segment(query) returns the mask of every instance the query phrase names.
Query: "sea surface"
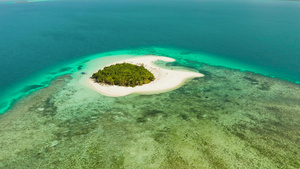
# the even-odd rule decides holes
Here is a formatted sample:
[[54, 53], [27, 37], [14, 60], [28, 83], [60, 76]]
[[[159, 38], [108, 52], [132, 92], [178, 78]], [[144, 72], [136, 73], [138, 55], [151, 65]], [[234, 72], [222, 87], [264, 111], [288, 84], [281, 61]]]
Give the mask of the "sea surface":
[[[0, 151], [0, 168], [67, 168], [71, 166], [79, 168], [177, 168], [300, 168], [300, 150], [300, 106], [300, 3], [296, 1], [266, 1], [248, 0], [243, 1], [167, 0], [139, 0], [61, 1], [14, 1], [0, 0], [0, 127]], [[165, 93], [150, 95], [140, 95], [136, 94], [117, 98], [102, 96], [84, 84], [82, 72], [89, 72], [94, 59], [102, 58], [101, 66], [119, 59], [146, 54], [166, 56], [176, 59], [174, 63], [157, 62], [157, 65], [168, 68], [192, 69], [204, 74], [205, 78], [196, 78], [188, 82], [181, 88]]]
[[[29, 85], [38, 87], [44, 80], [42, 72], [54, 67], [68, 66], [69, 61], [83, 59], [87, 56], [103, 52], [144, 47], [163, 47], [187, 50], [217, 56], [223, 60], [238, 61], [265, 70], [269, 75], [292, 81], [300, 81], [300, 36], [299, 32], [300, 4], [296, 1], [172, 1], [136, 1], [132, 0], [118, 1], [103, 1], [50, 1], [26, 3], [6, 3], [12, 1], [1, 1], [0, 10], [0, 33], [1, 41], [0, 48], [1, 66], [0, 77], [0, 98], [2, 102], [12, 95], [21, 95], [20, 91], [12, 94], [9, 90], [16, 88], [26, 88], [26, 81], [31, 80]], [[215, 64], [222, 65], [223, 61], [216, 60]], [[6, 107], [7, 102], [0, 106]]]

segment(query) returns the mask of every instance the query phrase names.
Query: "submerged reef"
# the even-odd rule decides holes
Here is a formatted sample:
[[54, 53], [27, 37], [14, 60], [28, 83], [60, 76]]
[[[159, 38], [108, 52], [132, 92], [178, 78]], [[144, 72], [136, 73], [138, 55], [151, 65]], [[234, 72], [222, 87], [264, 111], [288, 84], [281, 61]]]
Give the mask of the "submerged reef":
[[75, 85], [76, 77], [64, 76], [57, 79], [48, 87], [37, 91], [16, 103], [12, 109], [0, 116], [0, 144], [1, 148], [0, 161], [0, 168], [67, 168], [71, 167], [76, 168], [237, 168], [300, 168], [300, 104], [300, 86], [296, 84], [247, 72], [210, 66], [190, 60], [184, 60], [185, 64], [175, 63], [165, 65], [176, 70], [176, 66], [184, 66], [195, 69], [206, 76], [202, 77], [191, 80], [179, 89], [161, 94], [147, 95], [132, 94], [127, 96], [114, 98], [101, 95], [92, 91], [87, 91]]

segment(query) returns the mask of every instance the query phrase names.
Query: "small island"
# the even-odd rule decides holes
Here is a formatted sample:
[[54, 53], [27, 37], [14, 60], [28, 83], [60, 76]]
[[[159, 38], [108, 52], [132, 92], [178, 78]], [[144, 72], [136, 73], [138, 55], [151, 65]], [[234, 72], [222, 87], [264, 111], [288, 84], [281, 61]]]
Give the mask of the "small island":
[[159, 60], [166, 62], [173, 62], [176, 60], [168, 57], [152, 55], [142, 56], [134, 56], [126, 55], [126, 57], [131, 57], [123, 60], [110, 63], [107, 64], [101, 68], [94, 66], [100, 65], [105, 62], [105, 58], [100, 58], [92, 60], [84, 71], [91, 75], [87, 79], [89, 85], [95, 90], [100, 93], [104, 95], [112, 97], [116, 97], [125, 96], [133, 93], [146, 94], [155, 94], [164, 92], [176, 89], [183, 85], [187, 80], [197, 77], [203, 77], [204, 75], [200, 73], [192, 71], [186, 70], [175, 70], [158, 67], [153, 63]]
[[142, 65], [136, 65], [128, 63], [117, 63], [117, 64], [105, 67], [92, 75], [92, 79], [93, 77], [97, 83], [104, 84], [121, 86], [132, 87], [139, 86], [150, 83], [151, 81], [155, 80], [155, 78], [153, 74]]

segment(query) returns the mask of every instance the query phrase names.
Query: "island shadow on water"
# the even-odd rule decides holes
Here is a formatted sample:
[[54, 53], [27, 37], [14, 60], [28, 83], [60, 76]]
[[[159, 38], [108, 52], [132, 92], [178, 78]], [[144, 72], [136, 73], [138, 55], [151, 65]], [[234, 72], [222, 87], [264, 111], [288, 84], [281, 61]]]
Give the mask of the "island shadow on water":
[[251, 73], [211, 66], [191, 60], [186, 59], [167, 65], [175, 68], [179, 66], [189, 67], [205, 74], [204, 78], [196, 78], [174, 91], [152, 95], [145, 95], [133, 94], [121, 97], [107, 97], [92, 91], [87, 91], [78, 86], [71, 84], [75, 77], [64, 76], [57, 79], [49, 86], [34, 93], [18, 102], [11, 110], [0, 117], [0, 121], [2, 125], [0, 142], [1, 148], [0, 161], [0, 168], [17, 168], [21, 166], [25, 168], [66, 168], [70, 166], [86, 168], [201, 168], [299, 168], [300, 150], [300, 125], [299, 115], [300, 111], [300, 87], [296, 84]]

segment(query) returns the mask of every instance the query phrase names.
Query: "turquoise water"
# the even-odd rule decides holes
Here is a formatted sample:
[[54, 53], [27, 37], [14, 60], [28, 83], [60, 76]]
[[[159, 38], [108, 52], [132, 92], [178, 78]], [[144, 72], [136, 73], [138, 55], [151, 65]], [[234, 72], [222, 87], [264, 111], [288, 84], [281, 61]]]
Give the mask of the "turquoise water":
[[[53, 74], [41, 73], [50, 77], [55, 74], [71, 72], [52, 81], [49, 86], [36, 91], [20, 100], [8, 111], [0, 116], [0, 123], [2, 127], [0, 131], [0, 142], [1, 148], [0, 161], [0, 168], [71, 168], [136, 168], [254, 168], [299, 168], [300, 150], [299, 140], [300, 136], [299, 130], [300, 126], [300, 86], [297, 84], [249, 72], [217, 66], [210, 66], [195, 58], [210, 58], [213, 56], [179, 50], [162, 48], [139, 48], [141, 49], [117, 51], [86, 57], [85, 61], [79, 60], [64, 64], [63, 70], [52, 70]], [[164, 54], [177, 59], [175, 63], [158, 62], [159, 66], [176, 69], [189, 68], [204, 74], [206, 76], [192, 79], [176, 90], [155, 94], [133, 94], [121, 97], [107, 97], [96, 92], [87, 84], [88, 76], [82, 75], [81, 70], [91, 74], [97, 66], [101, 67], [117, 60], [140, 54]], [[246, 65], [224, 62], [224, 64], [237, 67]], [[102, 56], [120, 54], [124, 53], [131, 54], [124, 56]]]
[[[60, 76], [73, 73], [83, 69], [84, 71], [84, 63], [91, 60], [102, 57], [112, 56], [119, 55], [144, 55], [151, 54], [171, 57], [175, 59], [180, 63], [183, 64], [187, 61], [184, 60], [192, 60], [196, 62], [233, 69], [236, 69], [242, 71], [248, 71], [268, 76], [275, 77], [280, 77], [280, 72], [273, 72], [266, 68], [257, 66], [244, 62], [239, 61], [233, 59], [231, 60], [216, 56], [197, 52], [168, 48], [149, 47], [147, 48], [139, 48], [127, 50], [112, 51], [93, 55], [82, 58], [69, 60], [43, 70], [32, 75], [23, 80], [19, 83], [12, 85], [4, 91], [2, 91], [3, 95], [0, 99], [2, 105], [1, 110], [2, 113], [9, 109], [15, 102], [17, 100], [37, 90], [48, 86], [52, 80]], [[196, 67], [189, 67], [192, 68], [198, 68]], [[272, 75], [276, 74], [276, 76]]]
[[[300, 3], [292, 1], [245, 1], [241, 2], [233, 1], [226, 2], [216, 1], [166, 1], [98, 1], [55, 1], [31, 3], [5, 4], [0, 4], [0, 34], [1, 38], [0, 51], [1, 60], [0, 65], [2, 69], [0, 73], [0, 104], [2, 109], [7, 107], [9, 102], [22, 96], [31, 91], [48, 85], [50, 80], [61, 74], [69, 73], [74, 70], [73, 60], [79, 62], [88, 56], [98, 53], [153, 46], [167, 49], [161, 52], [166, 55], [169, 49], [173, 49], [175, 53], [179, 50], [187, 51], [198, 54], [190, 56], [196, 60], [210, 64], [248, 70], [296, 82], [300, 80], [300, 50], [299, 33]], [[51, 75], [44, 75], [55, 69], [61, 70]], [[65, 67], [72, 67], [68, 71]]]
[[1, 3], [4, 4], [9, 4], [20, 3], [24, 3], [39, 2], [51, 1], [53, 0], [27, 0], [29, 1], [25, 0], [21, 1], [23, 0], [19, 1], [4, 1], [0, 2], [1, 5]]
[[[16, 1], [0, 1], [0, 110], [0, 150], [0, 168], [79, 168], [246, 168], [300, 168], [300, 118], [300, 69], [300, 32], [300, 3], [295, 1], [185, 1], [179, 0], [145, 1], [131, 0], [119, 1], [115, 0], [85, 1], [36, 1], [32, 3], [11, 3]], [[162, 55], [177, 59], [174, 63], [158, 62], [157, 65], [171, 69], [187, 69], [204, 73], [204, 77], [191, 79], [178, 89], [157, 94], [133, 94], [122, 97], [108, 97], [95, 92], [87, 83], [88, 76], [80, 74], [83, 70], [90, 74], [96, 63], [100, 67], [116, 60], [146, 54]]]

